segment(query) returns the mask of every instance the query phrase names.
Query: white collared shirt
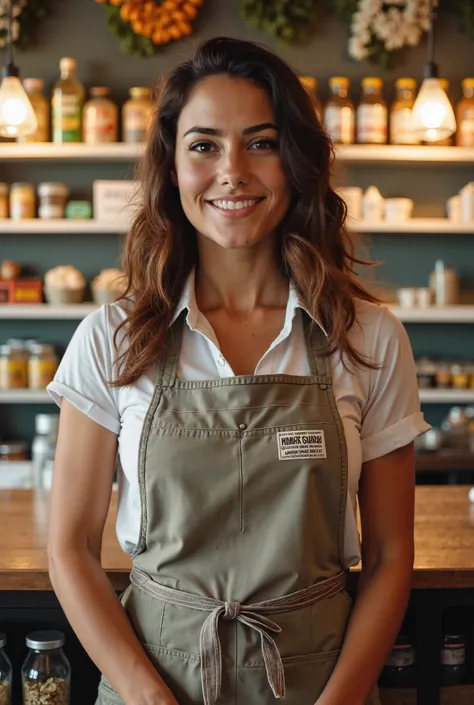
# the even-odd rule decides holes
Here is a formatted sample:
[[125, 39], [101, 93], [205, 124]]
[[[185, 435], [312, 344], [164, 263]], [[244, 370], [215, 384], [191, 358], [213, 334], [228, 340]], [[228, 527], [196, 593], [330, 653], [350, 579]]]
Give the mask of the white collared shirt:
[[[333, 386], [337, 407], [343, 423], [347, 443], [349, 481], [345, 528], [344, 562], [347, 567], [359, 563], [360, 547], [356, 521], [356, 500], [362, 463], [381, 456], [407, 444], [431, 427], [424, 421], [420, 408], [413, 356], [407, 334], [399, 320], [384, 307], [356, 301], [357, 320], [349, 333], [351, 343], [361, 354], [382, 365], [379, 369], [358, 368], [352, 373], [346, 369], [336, 353], [331, 359]], [[138, 478], [138, 453], [142, 427], [156, 383], [156, 365], [132, 385], [113, 389], [105, 383], [116, 376], [116, 352], [113, 345], [114, 332], [127, 315], [126, 304], [115, 303], [103, 306], [85, 318], [78, 327], [68, 347], [53, 381], [47, 389], [59, 406], [63, 397], [93, 420], [118, 435], [119, 478], [119, 501], [117, 521], [117, 535], [122, 548], [130, 554], [138, 539], [140, 520], [140, 500]], [[184, 289], [174, 317], [187, 310], [178, 374], [181, 380], [192, 381], [210, 380], [234, 376], [234, 372], [220, 350], [218, 341], [210, 324], [198, 308], [195, 297], [195, 279], [192, 271]], [[295, 288], [290, 286], [283, 328], [258, 363], [254, 373], [259, 374], [310, 375], [303, 325], [302, 307]]]

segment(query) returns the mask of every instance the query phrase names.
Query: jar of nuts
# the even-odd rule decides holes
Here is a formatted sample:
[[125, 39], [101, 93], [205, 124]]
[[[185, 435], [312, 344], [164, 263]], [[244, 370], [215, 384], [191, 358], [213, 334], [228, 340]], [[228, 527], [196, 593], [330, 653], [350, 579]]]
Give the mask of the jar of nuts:
[[30, 650], [26, 658], [21, 670], [23, 693], [23, 705], [69, 705], [70, 691], [70, 665], [62, 649], [65, 642], [64, 633], [57, 631], [50, 630], [33, 632], [27, 635], [26, 643]]
[[0, 705], [10, 705], [11, 701], [12, 668], [11, 663], [4, 650], [6, 643], [6, 636], [4, 633], [0, 633]]

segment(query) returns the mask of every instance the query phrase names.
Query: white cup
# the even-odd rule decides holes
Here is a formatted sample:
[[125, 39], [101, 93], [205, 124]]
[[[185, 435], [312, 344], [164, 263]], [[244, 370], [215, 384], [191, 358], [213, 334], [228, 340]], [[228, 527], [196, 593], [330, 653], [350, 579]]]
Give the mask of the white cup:
[[347, 214], [349, 218], [356, 220], [360, 220], [362, 216], [362, 202], [363, 190], [359, 187], [340, 187], [337, 191], [338, 193], [345, 202], [347, 207]]
[[385, 201], [385, 216], [386, 220], [391, 222], [398, 221], [405, 221], [410, 218], [413, 211], [414, 204], [412, 199], [408, 198], [387, 198]]
[[460, 193], [461, 201], [461, 214], [462, 222], [469, 223], [474, 221], [474, 182], [470, 182], [465, 186], [461, 189]]
[[416, 306], [417, 302], [417, 289], [412, 287], [405, 287], [397, 290], [397, 296], [400, 307], [405, 308], [412, 308]]
[[416, 305], [421, 308], [427, 308], [431, 305], [432, 301], [432, 291], [427, 287], [421, 287], [416, 289]]
[[462, 221], [461, 206], [461, 196], [457, 195], [448, 199], [447, 204], [447, 216], [450, 221], [454, 223], [459, 223]]

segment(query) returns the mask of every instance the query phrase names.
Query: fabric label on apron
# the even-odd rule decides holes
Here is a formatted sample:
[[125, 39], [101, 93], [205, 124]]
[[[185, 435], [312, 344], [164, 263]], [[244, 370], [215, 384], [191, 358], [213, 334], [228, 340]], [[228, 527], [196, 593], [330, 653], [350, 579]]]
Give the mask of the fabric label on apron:
[[326, 450], [324, 432], [319, 430], [308, 430], [306, 431], [296, 431], [278, 432], [277, 436], [279, 460], [284, 460], [313, 458], [325, 459], [327, 457]]

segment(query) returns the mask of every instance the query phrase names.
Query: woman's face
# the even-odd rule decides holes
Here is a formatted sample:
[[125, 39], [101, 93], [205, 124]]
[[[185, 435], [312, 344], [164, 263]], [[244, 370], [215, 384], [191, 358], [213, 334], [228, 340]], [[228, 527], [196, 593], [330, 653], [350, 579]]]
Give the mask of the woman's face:
[[272, 234], [285, 215], [289, 206], [291, 189], [282, 167], [279, 149], [279, 137], [271, 101], [266, 92], [247, 80], [232, 78], [226, 75], [217, 75], [206, 78], [195, 86], [179, 117], [176, 142], [176, 175], [182, 206], [188, 219], [200, 234], [225, 248], [241, 248], [254, 246]]

